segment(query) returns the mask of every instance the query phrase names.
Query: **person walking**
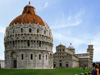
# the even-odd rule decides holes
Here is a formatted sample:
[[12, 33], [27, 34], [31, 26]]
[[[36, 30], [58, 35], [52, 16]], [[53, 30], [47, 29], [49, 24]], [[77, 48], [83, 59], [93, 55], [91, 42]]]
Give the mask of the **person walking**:
[[97, 63], [95, 66], [96, 74], [99, 75], [99, 65]]
[[100, 63], [99, 65], [99, 75], [100, 75]]
[[91, 72], [91, 75], [97, 75], [95, 65], [97, 64], [93, 63], [93, 68]]

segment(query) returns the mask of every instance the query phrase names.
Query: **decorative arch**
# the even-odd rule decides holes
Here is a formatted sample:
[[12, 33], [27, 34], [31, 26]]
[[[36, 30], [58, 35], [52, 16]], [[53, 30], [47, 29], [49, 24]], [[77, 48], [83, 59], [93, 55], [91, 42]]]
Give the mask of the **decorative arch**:
[[39, 60], [41, 60], [41, 54], [39, 54]]
[[17, 56], [16, 52], [12, 51], [14, 52], [11, 52], [11, 59], [12, 61], [11, 64], [12, 62], [11, 67], [13, 68], [17, 68]]
[[29, 30], [30, 34], [32, 31], [32, 29], [30, 27]]
[[46, 30], [44, 30], [44, 34], [46, 34]]
[[23, 28], [21, 28], [21, 33], [23, 33]]
[[39, 33], [39, 29], [37, 29], [37, 33]]
[[14, 52], [11, 52], [11, 57], [14, 58], [12, 59], [17, 58], [17, 56], [16, 52], [12, 51]]

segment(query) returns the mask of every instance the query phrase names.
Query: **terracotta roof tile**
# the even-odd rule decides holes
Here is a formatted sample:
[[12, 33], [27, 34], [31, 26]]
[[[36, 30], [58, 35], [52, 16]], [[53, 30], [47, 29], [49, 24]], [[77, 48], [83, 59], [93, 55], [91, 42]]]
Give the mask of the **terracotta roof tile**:
[[38, 16], [35, 11], [35, 8], [31, 6], [25, 6], [23, 11], [22, 15], [20, 15], [13, 20], [10, 24], [10, 26], [14, 24], [20, 23], [19, 24], [23, 23], [23, 24], [27, 23], [31, 23], [31, 24], [35, 23], [41, 25], [45, 26], [44, 25], [44, 22], [41, 17]]

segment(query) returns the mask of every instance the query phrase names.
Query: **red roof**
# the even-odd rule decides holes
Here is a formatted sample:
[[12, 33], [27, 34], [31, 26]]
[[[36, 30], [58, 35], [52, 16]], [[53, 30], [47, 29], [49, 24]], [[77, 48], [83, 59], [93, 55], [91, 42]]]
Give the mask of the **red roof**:
[[25, 6], [23, 11], [22, 15], [20, 15], [13, 20], [12, 21], [10, 24], [10, 26], [14, 24], [18, 24], [17, 23], [21, 24], [22, 22], [22, 24], [29, 23], [33, 24], [33, 23], [37, 24], [42, 25], [44, 26], [44, 22], [41, 18], [41, 17], [38, 16], [35, 11], [35, 8], [29, 4], [30, 5]]

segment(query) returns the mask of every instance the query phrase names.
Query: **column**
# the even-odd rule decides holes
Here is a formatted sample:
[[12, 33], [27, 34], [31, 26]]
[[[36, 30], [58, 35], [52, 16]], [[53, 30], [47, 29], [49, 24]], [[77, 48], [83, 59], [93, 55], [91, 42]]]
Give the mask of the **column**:
[[16, 46], [17, 44], [17, 50], [18, 48], [18, 41], [17, 39]]
[[43, 52], [43, 58], [42, 61], [44, 70], [45, 68], [45, 64], [44, 63], [45, 59], [44, 54]]
[[35, 67], [37, 70], [37, 53], [35, 53]]
[[26, 62], [27, 68], [28, 70], [28, 55], [26, 53], [26, 60], [27, 64]]

